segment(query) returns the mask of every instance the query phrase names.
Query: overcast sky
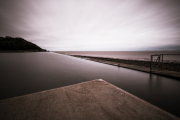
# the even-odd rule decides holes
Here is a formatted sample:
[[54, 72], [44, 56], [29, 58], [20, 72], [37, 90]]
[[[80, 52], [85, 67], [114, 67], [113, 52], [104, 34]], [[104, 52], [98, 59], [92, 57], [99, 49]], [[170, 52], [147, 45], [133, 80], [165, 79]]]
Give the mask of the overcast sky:
[[60, 51], [114, 51], [153, 50], [171, 50], [180, 49], [180, 0], [0, 0], [0, 36], [5, 37], [3, 36], [21, 37], [36, 44], [45, 49], [53, 51], [53, 50]]

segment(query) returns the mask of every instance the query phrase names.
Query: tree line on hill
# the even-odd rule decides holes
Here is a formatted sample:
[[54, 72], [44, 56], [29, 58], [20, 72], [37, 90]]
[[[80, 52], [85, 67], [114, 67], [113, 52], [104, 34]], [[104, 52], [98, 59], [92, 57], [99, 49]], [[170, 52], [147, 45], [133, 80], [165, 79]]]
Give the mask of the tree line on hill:
[[9, 51], [7, 50], [14, 51], [46, 51], [46, 50], [41, 48], [35, 44], [25, 40], [22, 38], [17, 37], [15, 38], [8, 36], [4, 37], [0, 37], [0, 51]]

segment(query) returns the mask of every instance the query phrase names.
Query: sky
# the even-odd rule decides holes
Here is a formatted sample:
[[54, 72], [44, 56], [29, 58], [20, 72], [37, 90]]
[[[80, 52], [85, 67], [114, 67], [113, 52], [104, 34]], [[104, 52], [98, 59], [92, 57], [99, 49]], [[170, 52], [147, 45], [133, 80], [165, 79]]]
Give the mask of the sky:
[[170, 50], [180, 50], [180, 0], [0, 0], [0, 36], [3, 37], [7, 36], [16, 37], [21, 37], [36, 44], [42, 48], [52, 51], [135, 51]]

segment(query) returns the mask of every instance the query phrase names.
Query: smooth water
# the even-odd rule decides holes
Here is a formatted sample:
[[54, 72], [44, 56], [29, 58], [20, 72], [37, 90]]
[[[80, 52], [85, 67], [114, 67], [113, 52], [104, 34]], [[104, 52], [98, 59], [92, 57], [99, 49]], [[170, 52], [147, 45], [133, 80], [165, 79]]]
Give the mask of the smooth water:
[[[150, 56], [154, 54], [179, 54], [179, 55], [164, 55], [164, 58], [162, 59], [166, 60], [163, 62], [176, 62], [180, 63], [180, 56], [180, 51], [55, 51], [55, 52], [67, 54], [72, 55], [80, 55], [89, 56], [102, 57], [115, 58], [124, 59], [128, 59], [139, 60], [148, 61], [150, 60]], [[154, 57], [155, 59], [157, 58], [155, 57]]]
[[45, 90], [69, 85], [87, 81], [101, 78], [127, 91], [132, 94], [153, 104], [175, 115], [180, 117], [178, 114], [180, 110], [180, 81], [160, 76], [128, 69], [124, 68], [120, 68], [113, 66], [101, 63], [99, 63], [82, 59], [55, 53], [42, 52], [38, 53], [0, 53], [0, 100], [4, 99], [36, 92]]

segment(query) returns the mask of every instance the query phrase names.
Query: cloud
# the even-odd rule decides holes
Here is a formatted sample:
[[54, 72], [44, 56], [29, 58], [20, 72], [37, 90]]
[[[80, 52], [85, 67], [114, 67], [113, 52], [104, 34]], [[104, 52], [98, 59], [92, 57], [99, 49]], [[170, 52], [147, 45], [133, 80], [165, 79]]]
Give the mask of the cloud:
[[49, 1], [39, 0], [32, 0], [28, 1], [22, 0], [5, 0], [0, 2], [0, 36], [6, 36], [22, 37], [37, 44], [43, 48], [51, 50], [63, 50], [67, 51], [80, 50], [136, 50], [144, 48], [151, 49], [161, 47], [169, 49], [174, 45], [180, 45], [180, 19], [179, 15], [180, 9], [180, 2], [177, 0], [140, 0], [134, 1], [126, 0], [128, 1], [120, 0], [87, 0], [83, 1], [79, 0], [53, 0]]

